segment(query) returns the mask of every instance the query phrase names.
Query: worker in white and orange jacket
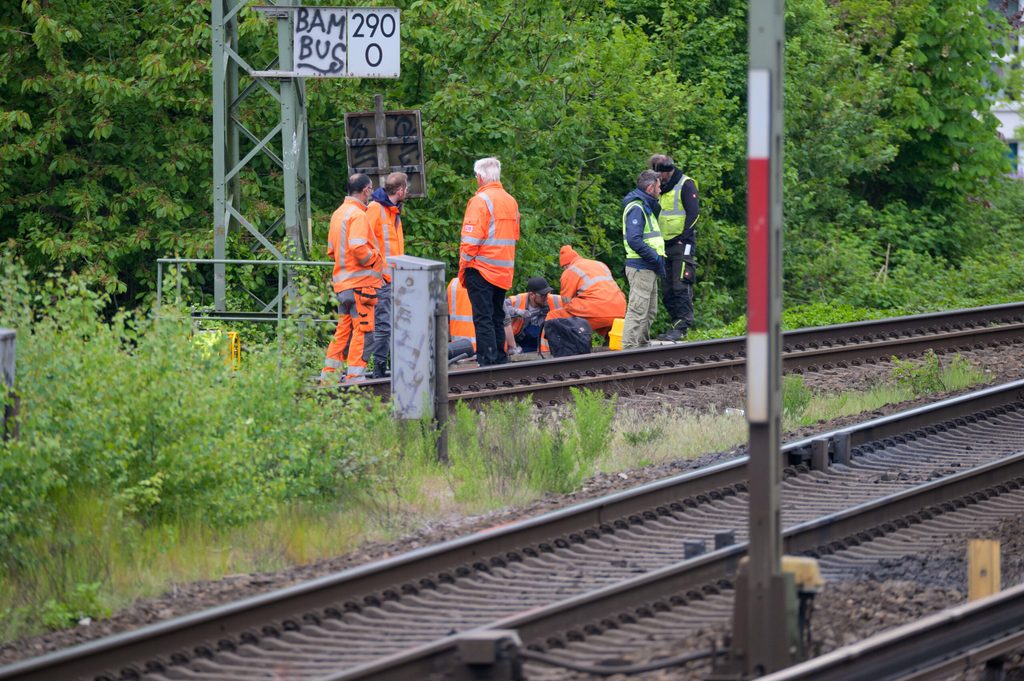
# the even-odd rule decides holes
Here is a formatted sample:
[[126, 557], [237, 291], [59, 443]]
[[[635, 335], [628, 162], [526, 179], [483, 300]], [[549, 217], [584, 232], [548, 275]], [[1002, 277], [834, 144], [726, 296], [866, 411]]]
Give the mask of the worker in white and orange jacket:
[[504, 350], [504, 322], [503, 305], [505, 296], [513, 281], [516, 242], [520, 235], [520, 216], [517, 202], [503, 187], [500, 181], [501, 164], [497, 158], [483, 158], [473, 164], [479, 191], [468, 201], [463, 221], [460, 247], [459, 280], [469, 293], [477, 342], [477, 354], [480, 367], [508, 362]]
[[374, 359], [372, 378], [384, 378], [390, 352], [392, 297], [390, 259], [404, 254], [404, 235], [401, 212], [408, 190], [408, 176], [401, 172], [394, 172], [386, 176], [384, 186], [375, 190], [366, 212], [368, 222], [377, 249], [384, 259], [383, 284], [379, 289], [375, 313], [372, 345], [369, 353]]
[[345, 383], [364, 379], [367, 362], [365, 336], [373, 332], [377, 292], [383, 281], [383, 258], [375, 247], [366, 217], [366, 208], [373, 190], [372, 182], [367, 175], [358, 172], [348, 179], [348, 195], [342, 205], [333, 213], [330, 224], [327, 253], [334, 261], [332, 285], [339, 304], [339, 319], [334, 338], [328, 347], [320, 383], [326, 383], [347, 364]]
[[529, 279], [526, 292], [507, 298], [504, 305], [505, 313], [505, 340], [511, 354], [522, 352], [549, 352], [548, 344], [543, 335], [544, 322], [550, 311], [562, 308], [564, 299], [559, 295], [554, 293], [544, 276], [536, 276]]
[[563, 270], [560, 282], [560, 289], [563, 305], [560, 309], [552, 309], [546, 319], [565, 318], [572, 316], [586, 319], [594, 332], [604, 336], [609, 332], [615, 319], [626, 316], [626, 299], [606, 265], [598, 261], [582, 258], [570, 245], [565, 245], [560, 248], [559, 262]]

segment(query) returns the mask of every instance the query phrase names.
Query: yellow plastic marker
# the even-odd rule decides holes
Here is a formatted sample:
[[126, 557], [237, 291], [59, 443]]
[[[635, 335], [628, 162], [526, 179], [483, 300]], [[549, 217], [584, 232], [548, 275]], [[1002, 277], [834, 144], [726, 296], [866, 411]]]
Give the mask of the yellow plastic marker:
[[622, 350], [622, 335], [624, 323], [624, 318], [615, 318], [611, 329], [609, 333], [609, 350]]

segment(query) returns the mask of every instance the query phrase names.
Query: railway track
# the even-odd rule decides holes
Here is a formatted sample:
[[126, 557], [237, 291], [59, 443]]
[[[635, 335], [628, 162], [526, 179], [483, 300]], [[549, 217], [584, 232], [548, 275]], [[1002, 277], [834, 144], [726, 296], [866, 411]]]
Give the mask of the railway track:
[[[451, 655], [452, 634], [484, 627], [515, 626], [528, 640], [555, 647], [596, 634], [611, 611], [636, 619], [636, 603], [652, 602], [670, 606], [701, 599], [711, 602], [729, 588], [729, 574], [744, 550], [746, 519], [746, 459], [742, 459], [669, 479], [283, 590], [2, 668], [0, 679], [88, 679], [339, 678], [419, 678], [441, 658]], [[1024, 460], [1012, 456], [1024, 448], [1024, 382], [1018, 382], [790, 444], [782, 452], [788, 464], [783, 500], [789, 552], [814, 551], [826, 557], [865, 534], [895, 530], [923, 507], [938, 507], [966, 494], [967, 484], [994, 490], [1008, 476], [1024, 477]], [[732, 532], [738, 544], [683, 562], [685, 547], [699, 541], [710, 547], [718, 536]], [[598, 622], [594, 629], [566, 632], [566, 622]], [[852, 508], [850, 518], [834, 512], [836, 505]], [[1020, 471], [1001, 468], [1011, 458]], [[877, 498], [886, 494], [894, 498], [883, 505]], [[942, 486], [957, 478], [961, 487]]]
[[763, 681], [840, 681], [857, 678], [910, 680], [914, 679], [963, 678], [972, 670], [984, 666], [985, 674], [982, 678], [1001, 678], [1006, 655], [1024, 648], [1024, 585], [1017, 585], [982, 601], [959, 606], [873, 637], [771, 675], [764, 677]]
[[[708, 630], [727, 629], [732, 613], [732, 583], [722, 575], [731, 574], [746, 549], [745, 544], [718, 550], [702, 558], [676, 564], [609, 588], [493, 623], [494, 630], [515, 630], [528, 650], [541, 653], [526, 660], [526, 678], [535, 681], [553, 681], [578, 677], [573, 670], [600, 669], [607, 675], [652, 649], [664, 655], [666, 648], [678, 655], [708, 653]], [[871, 563], [940, 545], [953, 532], [968, 534], [1024, 512], [1024, 455], [1019, 455], [789, 528], [784, 535], [785, 552], [818, 555], [826, 580], [835, 578], [859, 562]], [[351, 670], [323, 677], [321, 681], [356, 681], [362, 679], [430, 678], [437, 670], [460, 668], [459, 638], [452, 637]], [[900, 678], [892, 665], [880, 676], [872, 676], [885, 666], [866, 664], [869, 674], [849, 673], [856, 665], [848, 664], [821, 672], [821, 678]], [[998, 625], [1018, 624], [1024, 611], [1024, 597], [1018, 594], [1014, 618], [1003, 612]], [[970, 636], [979, 646], [993, 635], [994, 627], [982, 628]], [[916, 663], [927, 658], [910, 640], [901, 649], [912, 652]], [[1006, 646], [1021, 645], [1021, 635], [1011, 629]], [[778, 677], [789, 679], [816, 678], [795, 671]], [[961, 643], [969, 635], [958, 631]]]
[[[659, 393], [745, 380], [745, 337], [677, 344], [617, 352], [601, 352], [564, 358], [516, 362], [494, 367], [450, 370], [448, 377], [450, 405], [461, 400], [474, 404], [494, 400], [529, 397], [539, 405], [550, 405], [569, 399], [571, 387], [582, 387], [620, 395]], [[912, 357], [930, 350], [940, 353], [985, 348], [1019, 342], [1024, 338], [1024, 302], [791, 331], [784, 333], [783, 364], [785, 372], [807, 372], [888, 361], [892, 356]], [[361, 388], [383, 397], [390, 395], [389, 379], [376, 379], [360, 384]]]

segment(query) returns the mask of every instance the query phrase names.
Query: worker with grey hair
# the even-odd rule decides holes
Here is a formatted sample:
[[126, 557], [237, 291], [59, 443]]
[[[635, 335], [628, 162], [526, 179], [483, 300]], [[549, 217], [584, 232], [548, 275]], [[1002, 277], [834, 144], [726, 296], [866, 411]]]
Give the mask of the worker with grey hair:
[[636, 188], [624, 197], [622, 218], [626, 276], [629, 284], [629, 293], [623, 327], [622, 349], [638, 348], [649, 343], [650, 328], [657, 311], [658, 289], [658, 279], [665, 276], [665, 247], [656, 214], [659, 207], [660, 183], [658, 174], [652, 170], [645, 170], [637, 177]]
[[460, 239], [459, 280], [469, 294], [476, 337], [478, 363], [482, 366], [502, 364], [508, 361], [505, 344], [503, 304], [508, 290], [513, 282], [516, 244], [520, 235], [520, 215], [517, 202], [504, 188], [501, 182], [501, 164], [497, 158], [489, 157], [476, 161], [474, 168], [478, 189], [466, 206]]

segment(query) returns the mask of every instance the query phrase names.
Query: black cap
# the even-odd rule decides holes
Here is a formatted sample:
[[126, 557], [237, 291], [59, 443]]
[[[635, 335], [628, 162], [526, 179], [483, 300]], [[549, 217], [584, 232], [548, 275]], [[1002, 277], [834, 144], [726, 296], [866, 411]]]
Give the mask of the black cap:
[[553, 290], [543, 276], [536, 276], [529, 279], [527, 285], [527, 292], [534, 293], [540, 295], [546, 295], [552, 292]]

